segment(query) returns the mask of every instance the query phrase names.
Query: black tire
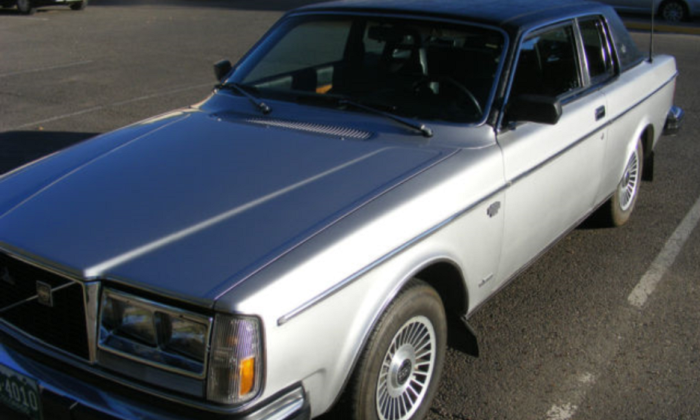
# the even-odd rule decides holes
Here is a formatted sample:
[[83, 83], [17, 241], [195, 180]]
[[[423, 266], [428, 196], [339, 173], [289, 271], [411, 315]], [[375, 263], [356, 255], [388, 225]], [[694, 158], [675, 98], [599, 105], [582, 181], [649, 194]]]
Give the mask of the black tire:
[[33, 15], [36, 11], [36, 7], [33, 1], [31, 0], [17, 0], [17, 7], [20, 13], [27, 15]]
[[[342, 409], [343, 415], [355, 420], [419, 420], [426, 416], [436, 392], [444, 361], [447, 338], [447, 328], [445, 314], [441, 299], [434, 289], [420, 280], [412, 279], [392, 302], [378, 322], [362, 354], [349, 385]], [[392, 413], [392, 407], [398, 411]]]
[[628, 222], [637, 200], [642, 179], [644, 157], [641, 139], [638, 140], [635, 148], [628, 158], [627, 163], [622, 178], [608, 204], [610, 223], [613, 226], [622, 226]]
[[79, 11], [83, 10], [87, 7], [88, 1], [89, 0], [82, 0], [82, 1], [74, 3], [71, 4], [70, 7], [72, 10]]
[[686, 5], [682, 2], [678, 0], [669, 0], [660, 5], [659, 11], [659, 15], [665, 20], [669, 22], [679, 22], [684, 21], [688, 19], [689, 15]]

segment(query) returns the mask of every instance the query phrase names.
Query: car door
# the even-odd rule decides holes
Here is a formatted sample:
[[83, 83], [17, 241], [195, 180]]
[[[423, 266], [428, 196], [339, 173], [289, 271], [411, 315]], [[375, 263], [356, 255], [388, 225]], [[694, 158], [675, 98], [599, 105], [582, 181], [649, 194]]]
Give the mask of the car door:
[[[587, 215], [594, 207], [599, 186], [606, 139], [605, 96], [592, 86], [586, 70], [586, 61], [576, 19], [534, 31], [525, 36], [520, 46], [516, 67], [505, 109], [505, 119], [498, 135], [498, 141], [503, 153], [506, 183], [504, 239], [499, 277], [502, 282], [512, 277], [520, 268], [525, 266]], [[554, 124], [548, 124], [513, 120], [512, 103], [524, 97], [556, 98], [561, 105], [561, 118]]]

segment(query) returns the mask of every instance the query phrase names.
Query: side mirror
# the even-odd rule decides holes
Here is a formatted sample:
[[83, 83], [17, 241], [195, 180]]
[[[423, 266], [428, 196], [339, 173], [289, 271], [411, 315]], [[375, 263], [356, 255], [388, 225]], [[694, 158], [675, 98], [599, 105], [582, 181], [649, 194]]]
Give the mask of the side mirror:
[[220, 83], [232, 69], [232, 66], [229, 60], [222, 60], [214, 64], [214, 72], [217, 79]]
[[560, 101], [555, 97], [540, 95], [528, 95], [519, 95], [512, 99], [508, 109], [508, 113], [509, 119], [516, 121], [526, 121], [545, 124], [554, 125], [558, 122], [562, 114], [562, 107]]

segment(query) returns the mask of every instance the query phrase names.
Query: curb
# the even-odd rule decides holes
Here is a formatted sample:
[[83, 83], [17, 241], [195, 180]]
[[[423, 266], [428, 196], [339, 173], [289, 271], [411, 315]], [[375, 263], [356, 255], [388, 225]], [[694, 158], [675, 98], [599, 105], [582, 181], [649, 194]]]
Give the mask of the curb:
[[[656, 32], [661, 32], [683, 34], [696, 35], [700, 35], [700, 27], [693, 26], [662, 24], [655, 23], [654, 28]], [[650, 30], [651, 26], [650, 22], [629, 21], [625, 20], [624, 22], [625, 26], [629, 29], [648, 31]]]

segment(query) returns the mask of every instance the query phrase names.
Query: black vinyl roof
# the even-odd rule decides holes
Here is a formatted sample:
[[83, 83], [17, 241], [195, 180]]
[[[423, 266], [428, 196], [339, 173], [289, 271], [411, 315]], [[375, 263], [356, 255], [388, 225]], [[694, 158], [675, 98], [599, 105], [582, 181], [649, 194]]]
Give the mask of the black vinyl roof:
[[343, 0], [327, 3], [322, 3], [302, 8], [303, 11], [343, 11], [385, 13], [387, 14], [396, 13], [421, 16], [447, 17], [462, 20], [487, 24], [500, 27], [510, 33], [519, 32], [529, 27], [538, 25], [544, 22], [554, 20], [558, 18], [581, 14], [598, 13], [607, 14], [613, 11], [610, 7], [589, 0]]

